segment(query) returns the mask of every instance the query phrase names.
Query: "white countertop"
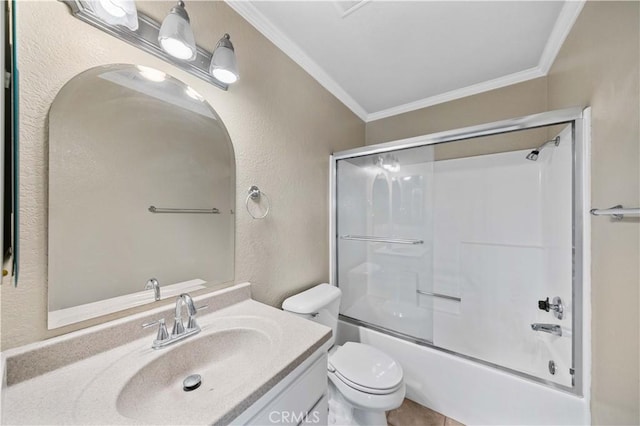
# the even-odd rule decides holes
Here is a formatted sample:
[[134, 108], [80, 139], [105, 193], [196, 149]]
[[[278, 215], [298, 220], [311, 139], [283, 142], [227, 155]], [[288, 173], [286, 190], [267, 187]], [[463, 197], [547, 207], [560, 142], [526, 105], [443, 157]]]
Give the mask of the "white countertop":
[[[136, 339], [49, 371], [41, 366], [33, 366], [44, 373], [31, 377], [27, 372], [13, 372], [7, 388], [3, 389], [2, 424], [145, 424], [136, 416], [124, 416], [134, 410], [141, 410], [147, 424], [225, 424], [234, 419], [326, 342], [330, 336], [330, 329], [252, 300], [245, 299], [209, 313], [203, 312], [198, 317], [202, 332], [166, 348], [158, 350], [150, 349], [154, 333]], [[188, 393], [179, 390], [165, 395], [175, 403], [156, 404], [154, 408], [145, 402], [146, 395], [125, 394], [126, 404], [117, 400], [124, 388], [138, 371], [174, 349], [217, 332], [247, 326], [258, 331], [266, 337], [248, 349], [260, 353], [259, 365], [243, 365], [243, 356], [237, 356], [230, 365], [235, 367], [219, 380], [226, 383], [205, 383], [204, 378], [201, 390]], [[33, 355], [32, 351], [65, 350], [82, 353], [82, 349], [73, 346], [83, 344], [82, 340], [63, 336], [9, 351], [5, 355], [8, 369], [29, 369], [29, 362], [47, 362]], [[217, 348], [222, 353], [224, 349], [199, 344], [191, 346], [198, 352], [188, 354], [196, 359], [214, 356]], [[172, 366], [162, 360], [161, 372], [157, 374], [159, 380], [166, 378], [162, 371], [169, 373]], [[133, 319], [136, 324], [144, 322], [138, 313]], [[148, 383], [148, 389], [158, 388], [158, 383]], [[92, 333], [91, 328], [73, 334]], [[233, 340], [222, 340], [228, 344], [234, 344]], [[29, 355], [21, 361], [14, 358]], [[138, 408], [136, 398], [141, 402]]]

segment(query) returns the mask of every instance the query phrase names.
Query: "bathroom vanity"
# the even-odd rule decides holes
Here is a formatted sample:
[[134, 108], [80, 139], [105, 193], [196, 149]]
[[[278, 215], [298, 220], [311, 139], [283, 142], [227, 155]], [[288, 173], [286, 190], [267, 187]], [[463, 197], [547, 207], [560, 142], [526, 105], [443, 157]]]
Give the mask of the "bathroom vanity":
[[193, 298], [182, 294], [234, 282], [236, 187], [235, 155], [231, 138], [216, 111], [193, 88], [161, 71], [143, 65], [111, 64], [90, 68], [73, 77], [61, 88], [49, 108], [48, 211], [47, 328], [53, 329], [74, 324], [133, 308], [164, 306], [2, 353], [2, 424], [291, 424], [327, 422], [327, 353], [331, 330], [252, 300], [249, 282]]
[[[198, 314], [199, 333], [160, 349], [152, 349], [156, 328], [141, 328], [142, 324], [164, 318], [168, 325], [173, 322], [174, 306], [170, 305], [44, 341], [7, 351], [3, 355], [2, 424], [298, 424], [302, 423], [327, 424], [327, 351], [331, 330], [250, 299], [250, 283], [245, 283], [195, 298], [196, 306], [209, 305]], [[202, 380], [192, 389], [186, 385], [185, 378], [198, 374]]]

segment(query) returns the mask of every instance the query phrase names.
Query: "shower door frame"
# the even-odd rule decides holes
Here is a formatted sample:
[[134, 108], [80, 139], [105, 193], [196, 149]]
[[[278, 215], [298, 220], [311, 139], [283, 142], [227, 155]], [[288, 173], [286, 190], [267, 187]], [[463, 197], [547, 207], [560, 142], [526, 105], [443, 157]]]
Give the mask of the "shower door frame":
[[590, 366], [590, 247], [590, 139], [591, 111], [590, 107], [574, 107], [435, 133], [337, 152], [330, 155], [330, 189], [329, 193], [330, 221], [330, 283], [339, 287], [337, 273], [337, 187], [337, 161], [346, 159], [429, 145], [475, 138], [555, 125], [568, 124], [572, 126], [572, 196], [572, 237], [573, 259], [572, 294], [572, 352], [573, 386], [566, 386], [529, 374], [443, 348], [439, 347], [431, 342], [340, 314], [340, 319], [348, 323], [378, 331], [401, 339], [473, 361], [580, 397], [587, 397], [590, 386], [590, 372], [584, 370]]

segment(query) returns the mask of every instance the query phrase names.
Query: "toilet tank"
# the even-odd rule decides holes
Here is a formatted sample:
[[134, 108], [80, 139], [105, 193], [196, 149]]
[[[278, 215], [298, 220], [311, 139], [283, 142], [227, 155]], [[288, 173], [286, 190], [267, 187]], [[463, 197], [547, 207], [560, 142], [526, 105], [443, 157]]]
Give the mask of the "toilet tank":
[[336, 287], [326, 283], [323, 283], [288, 298], [283, 302], [282, 309], [327, 326], [331, 328], [333, 334], [331, 340], [332, 345], [336, 335], [338, 320], [340, 302], [341, 290]]

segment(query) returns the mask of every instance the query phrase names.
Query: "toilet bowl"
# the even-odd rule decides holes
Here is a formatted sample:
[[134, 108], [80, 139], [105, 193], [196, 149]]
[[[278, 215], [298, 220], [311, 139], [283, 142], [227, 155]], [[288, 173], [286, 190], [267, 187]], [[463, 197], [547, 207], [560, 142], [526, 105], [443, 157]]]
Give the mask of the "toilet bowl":
[[[386, 425], [385, 412], [399, 407], [402, 403], [406, 390], [401, 366], [385, 353], [369, 345], [353, 342], [347, 342], [342, 346], [334, 345], [329, 349], [328, 372], [330, 397], [329, 404], [330, 409], [329, 424]], [[287, 299], [283, 303], [284, 310], [331, 327], [333, 332], [331, 343], [335, 341], [341, 292], [338, 288], [327, 284], [321, 284]]]

